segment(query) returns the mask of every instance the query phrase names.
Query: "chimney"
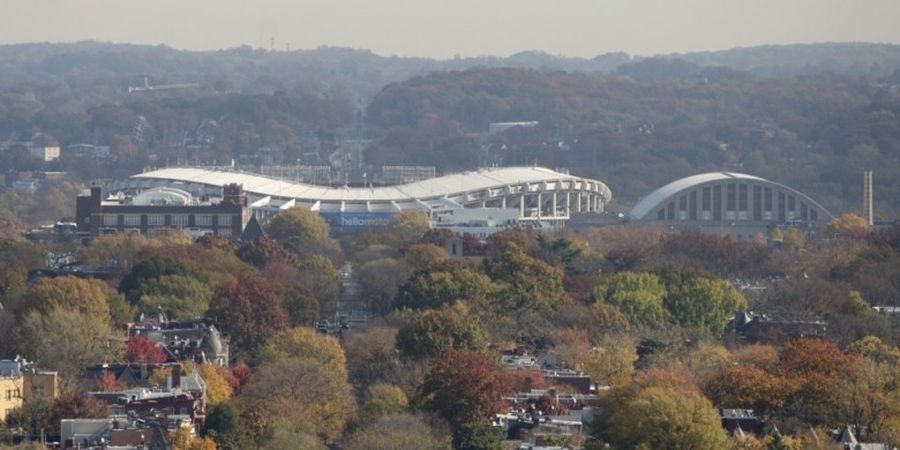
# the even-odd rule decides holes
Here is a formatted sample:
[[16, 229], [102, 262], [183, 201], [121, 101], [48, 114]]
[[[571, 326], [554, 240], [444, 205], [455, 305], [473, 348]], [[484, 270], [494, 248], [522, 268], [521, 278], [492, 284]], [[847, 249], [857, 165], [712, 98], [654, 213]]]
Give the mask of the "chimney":
[[172, 388], [181, 388], [181, 367], [178, 363], [172, 367]]

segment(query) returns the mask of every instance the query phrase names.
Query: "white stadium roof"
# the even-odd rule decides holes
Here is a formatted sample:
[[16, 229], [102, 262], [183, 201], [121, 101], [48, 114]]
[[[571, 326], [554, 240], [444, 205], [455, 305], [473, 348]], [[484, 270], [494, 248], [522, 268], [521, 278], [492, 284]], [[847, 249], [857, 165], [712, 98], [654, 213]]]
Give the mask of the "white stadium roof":
[[596, 186], [593, 190], [609, 201], [611, 193], [606, 185], [596, 180], [589, 180], [541, 167], [510, 167], [483, 169], [449, 175], [397, 186], [367, 188], [359, 187], [332, 187], [312, 185], [243, 172], [187, 167], [161, 169], [134, 175], [130, 178], [136, 179], [190, 183], [219, 187], [232, 183], [242, 184], [244, 191], [261, 196], [331, 202], [385, 202], [455, 196], [461, 193], [501, 188], [515, 185], [549, 183], [560, 181], [584, 182]]

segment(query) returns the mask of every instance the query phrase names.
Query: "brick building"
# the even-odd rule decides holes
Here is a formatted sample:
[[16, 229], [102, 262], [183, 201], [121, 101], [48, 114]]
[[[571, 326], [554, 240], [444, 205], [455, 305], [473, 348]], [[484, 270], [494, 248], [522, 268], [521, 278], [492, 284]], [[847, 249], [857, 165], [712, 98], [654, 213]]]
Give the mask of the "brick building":
[[241, 185], [229, 184], [223, 187], [221, 202], [214, 203], [205, 199], [196, 199], [188, 193], [179, 189], [160, 187], [147, 190], [135, 196], [108, 200], [103, 200], [101, 187], [91, 187], [89, 195], [79, 195], [76, 199], [76, 223], [79, 232], [88, 233], [93, 236], [126, 232], [137, 232], [148, 235], [164, 230], [180, 230], [196, 236], [211, 234], [238, 237], [250, 219], [248, 204]]

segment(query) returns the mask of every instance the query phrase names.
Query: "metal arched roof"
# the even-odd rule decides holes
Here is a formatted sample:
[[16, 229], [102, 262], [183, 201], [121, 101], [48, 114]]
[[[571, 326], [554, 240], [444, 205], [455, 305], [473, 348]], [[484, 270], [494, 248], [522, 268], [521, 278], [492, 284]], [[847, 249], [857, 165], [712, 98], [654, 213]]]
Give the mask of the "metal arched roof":
[[611, 198], [611, 192], [605, 184], [599, 181], [586, 179], [540, 167], [510, 167], [483, 169], [448, 175], [403, 185], [371, 188], [351, 187], [333, 187], [312, 185], [243, 172], [186, 167], [160, 169], [131, 176], [137, 179], [184, 182], [220, 187], [230, 183], [242, 184], [245, 192], [271, 197], [328, 201], [380, 202], [405, 201], [452, 196], [460, 193], [500, 188], [512, 185], [565, 181], [583, 182], [591, 186], [608, 202]]
[[752, 175], [730, 172], [711, 172], [686, 177], [674, 181], [659, 188], [639, 201], [629, 212], [628, 216], [634, 220], [641, 220], [650, 212], [681, 191], [712, 182], [728, 180], [737, 180], [754, 181], [778, 187], [793, 193], [825, 213], [831, 218], [833, 217], [830, 212], [808, 196], [785, 185]]

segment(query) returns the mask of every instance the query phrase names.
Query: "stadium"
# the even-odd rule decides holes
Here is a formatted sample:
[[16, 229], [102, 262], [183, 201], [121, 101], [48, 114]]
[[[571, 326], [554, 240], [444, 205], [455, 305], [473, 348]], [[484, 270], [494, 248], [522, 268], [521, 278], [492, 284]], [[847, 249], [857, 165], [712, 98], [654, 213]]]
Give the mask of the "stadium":
[[657, 189], [638, 202], [627, 215], [630, 221], [656, 224], [675, 229], [679, 228], [698, 229], [731, 234], [738, 238], [751, 238], [757, 233], [766, 233], [772, 226], [784, 225], [812, 230], [822, 229], [834, 217], [830, 212], [805, 194], [782, 184], [751, 175], [729, 172], [710, 172], [691, 176], [676, 180]]
[[191, 167], [159, 169], [135, 175], [127, 179], [107, 183], [103, 189], [108, 192], [137, 192], [160, 187], [177, 188], [199, 197], [219, 197], [224, 186], [233, 183], [242, 185], [254, 215], [261, 221], [290, 207], [304, 207], [317, 212], [334, 227], [365, 227], [386, 225], [394, 214], [402, 210], [417, 209], [432, 213], [462, 208], [518, 208], [521, 220], [532, 220], [553, 225], [563, 224], [575, 213], [601, 213], [612, 198], [611, 190], [601, 181], [577, 177], [565, 172], [539, 167], [508, 167], [483, 169], [448, 175], [396, 186], [336, 187], [312, 185], [250, 173], [229, 170]]

